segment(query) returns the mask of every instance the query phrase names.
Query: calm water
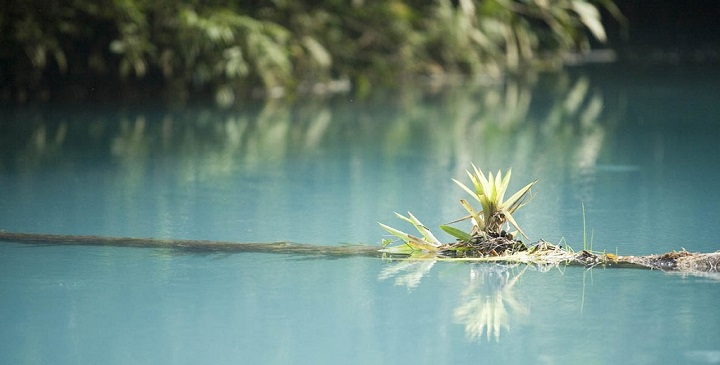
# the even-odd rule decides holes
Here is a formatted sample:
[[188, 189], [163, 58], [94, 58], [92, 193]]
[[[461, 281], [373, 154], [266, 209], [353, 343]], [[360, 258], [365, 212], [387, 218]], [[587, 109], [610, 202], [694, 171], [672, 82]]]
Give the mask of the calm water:
[[[410, 211], [431, 228], [464, 215], [457, 201], [465, 194], [449, 179], [461, 179], [472, 161], [483, 169], [513, 169], [513, 189], [539, 177], [536, 199], [515, 217], [530, 237], [582, 247], [582, 202], [595, 249], [624, 254], [652, 254], [681, 248], [706, 252], [720, 250], [715, 229], [720, 218], [720, 170], [720, 71], [712, 69], [634, 69], [606, 66], [520, 82], [462, 87], [443, 91], [388, 94], [368, 102], [349, 98], [253, 106], [221, 111], [203, 105], [180, 109], [89, 105], [3, 108], [0, 123], [0, 229], [16, 232], [225, 240], [243, 242], [291, 241], [327, 245], [354, 243], [378, 245], [383, 235], [376, 221], [406, 228], [392, 213]], [[415, 363], [630, 363], [641, 364], [720, 363], [720, 280], [691, 277], [639, 270], [566, 268], [542, 272], [532, 268], [437, 262], [393, 262], [366, 257], [325, 259], [277, 254], [203, 254], [154, 249], [33, 245], [0, 242], [0, 364], [246, 363], [251, 364], [325, 363], [380, 364]]]

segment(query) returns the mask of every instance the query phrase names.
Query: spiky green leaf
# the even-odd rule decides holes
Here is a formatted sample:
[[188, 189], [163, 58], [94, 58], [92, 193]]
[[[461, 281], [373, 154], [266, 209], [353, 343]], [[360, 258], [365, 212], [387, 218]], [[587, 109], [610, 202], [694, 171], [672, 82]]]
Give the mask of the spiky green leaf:
[[438, 247], [422, 239], [408, 234], [409, 240], [408, 244], [412, 246], [416, 249], [430, 252], [434, 252], [438, 251]]
[[412, 213], [408, 212], [408, 218], [398, 213], [395, 213], [397, 217], [406, 221], [410, 223], [420, 232], [424, 239], [426, 241], [434, 245], [434, 246], [438, 246], [442, 245], [442, 244], [423, 223], [419, 221]]
[[480, 198], [478, 193], [473, 191], [464, 184], [461, 182], [455, 179], [452, 179], [454, 182], [469, 194], [475, 198], [479, 202], [481, 202]]
[[393, 235], [401, 239], [407, 244], [410, 240], [409, 235], [406, 233], [386, 225], [378, 222], [379, 225], [388, 232]]
[[509, 185], [510, 177], [511, 177], [512, 169], [508, 169], [507, 173], [505, 175], [501, 181], [499, 186], [498, 189], [498, 201], [502, 202], [505, 194]]
[[524, 233], [510, 213], [506, 212], [505, 215], [506, 220], [512, 224], [515, 228], [521, 235], [527, 239], [529, 239], [529, 237]]
[[517, 192], [507, 200], [501, 204], [498, 208], [500, 210], [505, 210], [510, 213], [513, 213], [523, 205], [524, 205], [523, 199], [533, 186], [538, 180], [535, 180], [524, 187]]
[[474, 223], [478, 226], [480, 230], [484, 230], [485, 228], [485, 222], [484, 220], [479, 214], [466, 200], [462, 199], [461, 198], [460, 202], [463, 207], [467, 210], [470, 215], [475, 221]]

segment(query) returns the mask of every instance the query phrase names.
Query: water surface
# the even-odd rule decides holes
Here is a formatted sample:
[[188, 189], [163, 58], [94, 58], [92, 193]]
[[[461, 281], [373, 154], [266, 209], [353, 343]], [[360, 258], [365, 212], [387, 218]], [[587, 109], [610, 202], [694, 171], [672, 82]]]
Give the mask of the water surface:
[[[625, 254], [648, 254], [680, 249], [708, 252], [720, 249], [713, 228], [720, 219], [720, 193], [713, 186], [720, 178], [720, 112], [717, 70], [688, 68], [628, 70], [617, 65], [519, 81], [392, 94], [361, 102], [347, 95], [325, 100], [240, 106], [226, 111], [202, 105], [176, 109], [155, 106], [65, 105], [3, 108], [0, 129], [0, 229], [17, 232], [222, 240], [242, 242], [290, 241], [328, 245], [351, 243], [379, 245], [383, 233], [376, 221], [408, 229], [392, 213], [410, 211], [431, 228], [464, 215], [458, 201], [464, 194], [450, 179], [463, 179], [472, 161], [483, 169], [513, 169], [513, 189], [539, 177], [534, 201], [515, 216], [530, 237], [583, 247], [582, 206], [586, 205], [587, 237], [594, 249]], [[639, 270], [566, 268], [549, 270], [440, 262], [394, 262], [364, 257], [328, 259], [276, 254], [204, 254], [158, 249], [32, 245], [0, 243], [0, 363], [278, 363], [578, 363], [719, 363], [720, 318], [715, 306], [720, 295], [720, 282], [713, 278], [691, 277]]]

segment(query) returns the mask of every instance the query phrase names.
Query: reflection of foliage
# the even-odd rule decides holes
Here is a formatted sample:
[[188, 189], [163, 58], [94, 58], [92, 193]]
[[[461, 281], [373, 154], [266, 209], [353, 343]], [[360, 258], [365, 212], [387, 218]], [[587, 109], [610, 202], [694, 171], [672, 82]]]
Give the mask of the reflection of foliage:
[[463, 303], [454, 310], [454, 319], [465, 326], [466, 335], [473, 340], [481, 340], [484, 334], [489, 341], [491, 335], [498, 342], [503, 326], [508, 331], [510, 327], [510, 318], [517, 319], [521, 315], [525, 315], [529, 312], [529, 308], [518, 300], [514, 292], [514, 288], [520, 278], [528, 267], [524, 267], [520, 272], [511, 276], [509, 268], [502, 266], [472, 266], [471, 271], [471, 282], [463, 294]]
[[610, 0], [537, 0], [521, 2], [505, 0], [480, 1], [460, 0], [366, 2], [354, 1], [350, 4], [327, 1], [232, 2], [223, 4], [193, 0], [179, 2], [166, 0], [149, 2], [134, 0], [95, 2], [87, 0], [13, 1], [0, 14], [1, 47], [14, 52], [0, 54], [0, 78], [15, 98], [47, 97], [53, 82], [72, 82], [80, 94], [89, 93], [85, 80], [96, 84], [98, 76], [107, 80], [134, 82], [145, 80], [155, 87], [159, 80], [165, 89], [178, 96], [198, 90], [214, 91], [219, 102], [231, 103], [237, 93], [261, 87], [271, 95], [280, 95], [283, 89], [315, 89], [314, 85], [333, 79], [352, 79], [360, 92], [369, 82], [394, 81], [408, 76], [459, 73], [499, 75], [503, 70], [518, 71], [536, 63], [557, 64], [563, 54], [588, 48], [588, 33], [603, 42], [606, 38], [596, 3], [617, 14], [617, 9]]
[[[465, 333], [471, 340], [481, 340], [484, 335], [489, 340], [491, 336], [498, 342], [502, 327], [509, 331], [510, 319], [517, 320], [529, 313], [529, 307], [517, 298], [514, 290], [517, 283], [529, 266], [525, 266], [517, 273], [512, 266], [496, 264], [481, 264], [470, 266], [470, 280], [462, 294], [462, 303], [453, 311], [453, 317], [455, 321], [465, 326]], [[433, 267], [437, 261], [431, 257], [417, 258], [393, 262], [379, 273], [379, 279], [384, 280], [395, 277], [395, 285], [404, 286], [410, 289], [416, 288]]]
[[[92, 149], [94, 154], [109, 154], [132, 163], [144, 164], [143, 160], [166, 156], [183, 156], [183, 161], [203, 171], [199, 176], [226, 174], [241, 164], [248, 167], [305, 156], [336, 149], [358, 154], [372, 144], [374, 154], [380, 154], [391, 168], [407, 151], [418, 147], [417, 140], [424, 140], [422, 148], [435, 163], [455, 169], [451, 176], [461, 176], [471, 160], [488, 167], [513, 166], [521, 171], [534, 171], [528, 162], [574, 166], [581, 172], [592, 172], [607, 141], [613, 117], [605, 110], [613, 110], [613, 99], [604, 97], [585, 77], [574, 78], [560, 75], [546, 82], [540, 92], [533, 83], [510, 80], [501, 85], [454, 88], [434, 94], [411, 89], [396, 95], [397, 104], [342, 103], [319, 100], [303, 100], [296, 103], [269, 101], [262, 108], [220, 112], [211, 109], [197, 108], [165, 111], [159, 114], [150, 111], [109, 109], [104, 114], [89, 114], [78, 110], [28, 109], [5, 113], [7, 123], [1, 125], [0, 146], [3, 150], [0, 168], [15, 166], [25, 168], [60, 159], [70, 161], [86, 148]], [[28, 149], [28, 154], [21, 160], [11, 159], [13, 150]], [[538, 93], [543, 95], [542, 102], [535, 102]], [[545, 184], [544, 190], [557, 188], [551, 184]]]
[[380, 273], [379, 278], [381, 280], [385, 280], [392, 277], [397, 276], [395, 280], [395, 285], [401, 286], [405, 286], [410, 289], [417, 287], [420, 283], [422, 279], [432, 268], [436, 262], [436, 260], [428, 259], [414, 259], [408, 260], [400, 261], [386, 268]]

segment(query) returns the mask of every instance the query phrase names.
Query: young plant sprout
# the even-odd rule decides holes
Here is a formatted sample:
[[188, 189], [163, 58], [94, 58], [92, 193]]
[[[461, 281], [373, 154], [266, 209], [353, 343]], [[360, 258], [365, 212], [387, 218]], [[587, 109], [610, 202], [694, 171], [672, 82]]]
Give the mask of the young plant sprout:
[[499, 170], [495, 176], [490, 172], [488, 177], [473, 164], [474, 173], [466, 171], [474, 187], [474, 191], [458, 180], [452, 180], [466, 191], [481, 204], [481, 211], [476, 211], [464, 198], [460, 202], [470, 215], [464, 219], [472, 219], [473, 225], [471, 235], [499, 236], [506, 222], [510, 224], [526, 238], [528, 238], [518, 225], [512, 215], [520, 208], [529, 202], [533, 197], [527, 198], [531, 188], [538, 180], [531, 182], [514, 194], [509, 199], [504, 200], [511, 176], [511, 169], [503, 176]]
[[504, 175], [499, 171], [494, 175], [490, 172], [487, 176], [473, 164], [473, 172], [466, 171], [474, 188], [472, 189], [457, 180], [453, 179], [458, 185], [480, 203], [481, 210], [477, 210], [465, 199], [460, 200], [461, 205], [468, 211], [469, 215], [465, 217], [449, 223], [454, 223], [470, 219], [473, 224], [469, 232], [447, 225], [439, 226], [446, 232], [456, 238], [457, 242], [450, 244], [443, 244], [414, 216], [408, 212], [408, 217], [395, 213], [398, 217], [412, 224], [420, 232], [421, 237], [414, 236], [381, 223], [381, 227], [404, 242], [400, 246], [388, 247], [394, 241], [390, 240], [383, 240], [384, 251], [394, 253], [435, 252], [456, 257], [470, 257], [497, 256], [501, 254], [511, 254], [527, 248], [521, 241], [512, 239], [517, 233], [506, 233], [504, 227], [510, 225], [526, 238], [525, 234], [514, 219], [513, 214], [532, 199], [529, 195], [530, 191], [536, 180], [525, 186], [506, 200], [504, 198], [511, 178], [511, 169]]

